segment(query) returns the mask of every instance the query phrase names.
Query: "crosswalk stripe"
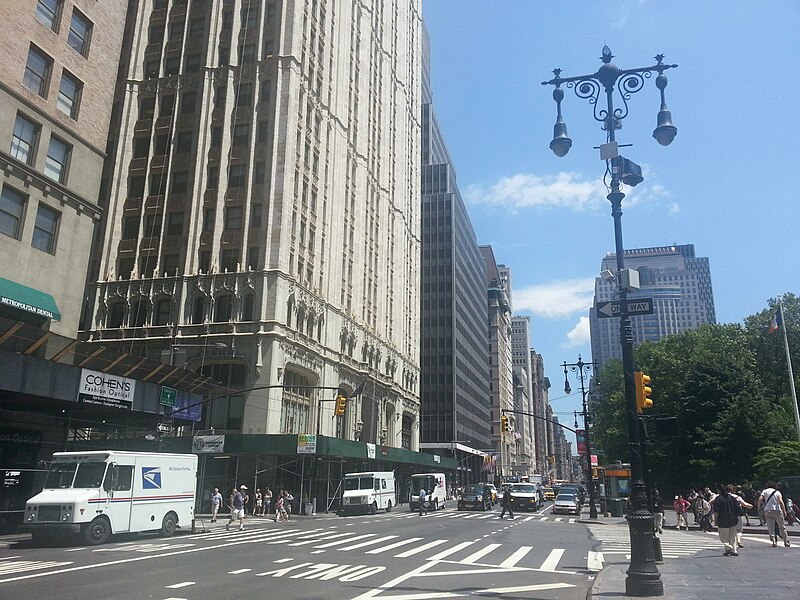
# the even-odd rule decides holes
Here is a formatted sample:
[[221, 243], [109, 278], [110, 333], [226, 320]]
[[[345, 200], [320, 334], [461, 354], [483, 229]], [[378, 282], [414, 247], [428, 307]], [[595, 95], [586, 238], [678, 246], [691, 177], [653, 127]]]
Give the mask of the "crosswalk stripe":
[[0, 575], [9, 574], [47, 568], [65, 566], [73, 563], [71, 562], [47, 561], [19, 561], [15, 562], [8, 562], [0, 566]]
[[514, 566], [532, 550], [532, 547], [526, 546], [520, 546], [512, 555], [502, 562], [499, 566], [502, 567], [509, 568]]
[[480, 550], [470, 555], [461, 561], [460, 562], [471, 564], [477, 562], [481, 558], [486, 555], [490, 553], [497, 548], [501, 546], [501, 544], [489, 544]]
[[447, 542], [449, 540], [435, 540], [416, 548], [411, 549], [402, 553], [395, 555], [395, 557], [400, 558], [406, 558], [425, 551], [429, 549], [437, 546]]
[[564, 549], [553, 549], [545, 560], [540, 567], [540, 570], [547, 571], [555, 571], [557, 566], [561, 559], [565, 551]]
[[397, 548], [423, 539], [424, 538], [414, 537], [408, 539], [399, 541], [390, 545], [375, 549], [367, 551], [366, 554], [377, 554], [392, 550]]
[[462, 542], [448, 549], [428, 558], [427, 560], [432, 561], [441, 560], [446, 557], [451, 555], [467, 547], [471, 546], [475, 542]]
[[384, 541], [390, 540], [399, 537], [396, 535], [389, 535], [369, 540], [353, 545], [340, 548], [339, 550], [343, 551], [347, 551], [364, 547], [380, 543]]
[[332, 547], [343, 544], [360, 539], [374, 537], [378, 534], [365, 534], [357, 536], [347, 539], [334, 541], [319, 545], [313, 547], [319, 549]]
[[538, 520], [542, 521], [546, 521], [550, 518], [548, 517], [543, 517]]

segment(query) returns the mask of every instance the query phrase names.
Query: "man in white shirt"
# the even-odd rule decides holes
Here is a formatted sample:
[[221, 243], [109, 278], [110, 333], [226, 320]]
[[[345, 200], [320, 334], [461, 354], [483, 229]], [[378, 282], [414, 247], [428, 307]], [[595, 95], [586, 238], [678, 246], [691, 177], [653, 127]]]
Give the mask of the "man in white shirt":
[[778, 529], [777, 535], [783, 539], [785, 548], [790, 546], [785, 524], [786, 510], [783, 498], [774, 481], [768, 481], [759, 498], [759, 508], [763, 508], [769, 535], [773, 547], [777, 547], [777, 538], [775, 530], [776, 524]]

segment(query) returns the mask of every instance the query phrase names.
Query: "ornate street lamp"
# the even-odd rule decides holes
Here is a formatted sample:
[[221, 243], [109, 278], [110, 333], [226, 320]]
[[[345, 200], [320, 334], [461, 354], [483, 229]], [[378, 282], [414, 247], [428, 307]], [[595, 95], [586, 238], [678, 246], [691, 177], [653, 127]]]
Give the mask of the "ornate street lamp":
[[[656, 85], [661, 95], [661, 106], [653, 136], [662, 145], [669, 145], [677, 133], [666, 104], [664, 91], [667, 84], [666, 70], [677, 67], [663, 63], [664, 54], [656, 55], [656, 65], [632, 69], [621, 69], [611, 62], [613, 56], [609, 47], [604, 45], [601, 58], [602, 64], [595, 74], [561, 78], [561, 69], [554, 69], [554, 78], [541, 84], [555, 86], [553, 97], [557, 104], [557, 117], [551, 149], [558, 156], [565, 156], [571, 145], [561, 111], [563, 96], [562, 85], [573, 90], [579, 98], [587, 99], [593, 107], [593, 115], [607, 134], [607, 143], [600, 147], [601, 157], [609, 162], [608, 167], [611, 174], [610, 192], [607, 197], [611, 204], [614, 223], [620, 323], [620, 339], [623, 363], [626, 412], [631, 458], [632, 486], [631, 507], [627, 515], [631, 541], [631, 560], [626, 579], [626, 594], [634, 596], [660, 596], [664, 594], [663, 583], [655, 562], [655, 543], [653, 531], [653, 516], [649, 511], [643, 475], [642, 451], [635, 402], [633, 340], [627, 301], [627, 288], [620, 274], [624, 272], [624, 249], [622, 241], [621, 204], [625, 194], [620, 191], [622, 183], [634, 185], [642, 181], [638, 166], [619, 155], [615, 132], [621, 128], [623, 119], [628, 115], [628, 101], [632, 94], [642, 90], [646, 79], [657, 73]], [[599, 102], [601, 91], [606, 93], [605, 109]], [[614, 107], [615, 92], [621, 101], [621, 107]]]
[[[585, 385], [585, 381], [588, 377], [591, 370], [598, 365], [594, 362], [586, 363], [582, 361], [580, 353], [576, 363], [563, 363], [565, 380], [564, 387], [565, 394], [571, 394], [571, 389], [568, 377], [568, 370], [576, 374], [579, 381], [582, 398], [582, 414], [584, 422], [584, 442], [586, 447], [587, 469], [587, 476], [590, 510], [590, 519], [597, 519], [597, 511], [595, 503], [595, 488], [592, 473], [590, 442], [590, 420], [586, 398], [587, 392]], [[577, 418], [576, 416], [575, 425], [577, 430]]]

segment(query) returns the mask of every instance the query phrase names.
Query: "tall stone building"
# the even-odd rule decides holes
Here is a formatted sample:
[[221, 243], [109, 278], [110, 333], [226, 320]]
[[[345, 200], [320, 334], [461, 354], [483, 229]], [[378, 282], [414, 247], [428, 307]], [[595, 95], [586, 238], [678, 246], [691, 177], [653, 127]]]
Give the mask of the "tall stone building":
[[[699, 327], [704, 324], [716, 322], [709, 262], [708, 258], [696, 256], [693, 244], [624, 250], [625, 267], [639, 272], [640, 290], [628, 293], [629, 301], [644, 297], [653, 299], [653, 315], [637, 315], [631, 317], [634, 344], [638, 345], [647, 340], [657, 341], [664, 337]], [[621, 351], [618, 318], [600, 318], [595, 307], [601, 302], [614, 300], [618, 291], [615, 277], [598, 277], [595, 281], [595, 294], [593, 307], [590, 311], [590, 322], [592, 357], [600, 366], [612, 358], [621, 358]], [[601, 261], [601, 272], [616, 274], [616, 255], [610, 252]]]
[[535, 416], [533, 421], [535, 444], [535, 472], [543, 474], [548, 473], [548, 449], [550, 445], [548, 421], [546, 421], [549, 408], [549, 392], [550, 384], [549, 380], [544, 374], [544, 364], [543, 357], [533, 349], [530, 349], [530, 359], [532, 374], [532, 409]]
[[[130, 4], [116, 92], [104, 201], [107, 211], [102, 247], [96, 254], [93, 310], [85, 334], [101, 345], [185, 365], [236, 389], [262, 388], [208, 402], [202, 422], [211, 429], [244, 433], [314, 433], [415, 450], [419, 439], [420, 116], [421, 2], [375, 3], [325, 1], [147, 0]], [[364, 392], [349, 401], [345, 417], [333, 417], [336, 391], [349, 393]]]
[[514, 410], [514, 392], [512, 350], [511, 339], [512, 329], [511, 325], [512, 311], [510, 289], [510, 273], [505, 267], [497, 264], [492, 247], [485, 245], [480, 247], [486, 266], [489, 333], [489, 361], [492, 437], [492, 446], [498, 457], [496, 475], [502, 477], [513, 476], [512, 466], [517, 462], [517, 450], [514, 432], [516, 428], [516, 415], [507, 412], [509, 431], [503, 431], [501, 425], [501, 416], [504, 410]]
[[456, 174], [434, 111], [430, 87], [429, 56], [427, 45], [423, 57], [422, 172], [421, 384], [420, 389], [422, 430], [420, 447], [426, 451], [449, 454], [458, 460], [461, 467], [459, 484], [481, 481], [484, 452], [491, 444], [489, 389], [488, 323], [486, 297], [486, 267], [469, 217], [458, 188]]
[[30, 323], [73, 338], [78, 330], [91, 245], [102, 212], [98, 200], [114, 91], [116, 63], [121, 47], [127, 1], [17, 0], [0, 3], [0, 19], [4, 25], [0, 43], [3, 60], [0, 66], [0, 263], [0, 317]]
[[534, 423], [535, 419], [534, 403], [535, 399], [533, 388], [533, 373], [530, 354], [531, 334], [530, 316], [514, 316], [512, 320], [512, 367], [514, 378], [515, 408], [522, 412], [516, 416], [514, 433], [517, 446], [517, 461], [514, 470], [517, 475], [524, 476], [542, 472], [536, 470], [536, 446], [539, 441], [535, 438], [536, 430]]

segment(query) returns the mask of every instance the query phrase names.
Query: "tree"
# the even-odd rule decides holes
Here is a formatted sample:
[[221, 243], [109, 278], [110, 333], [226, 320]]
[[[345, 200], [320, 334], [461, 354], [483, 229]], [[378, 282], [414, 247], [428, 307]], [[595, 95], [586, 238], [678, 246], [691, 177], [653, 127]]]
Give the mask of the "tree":
[[800, 475], [800, 441], [787, 441], [765, 446], [760, 449], [754, 463], [756, 479], [763, 481], [771, 479], [776, 480], [789, 475]]

